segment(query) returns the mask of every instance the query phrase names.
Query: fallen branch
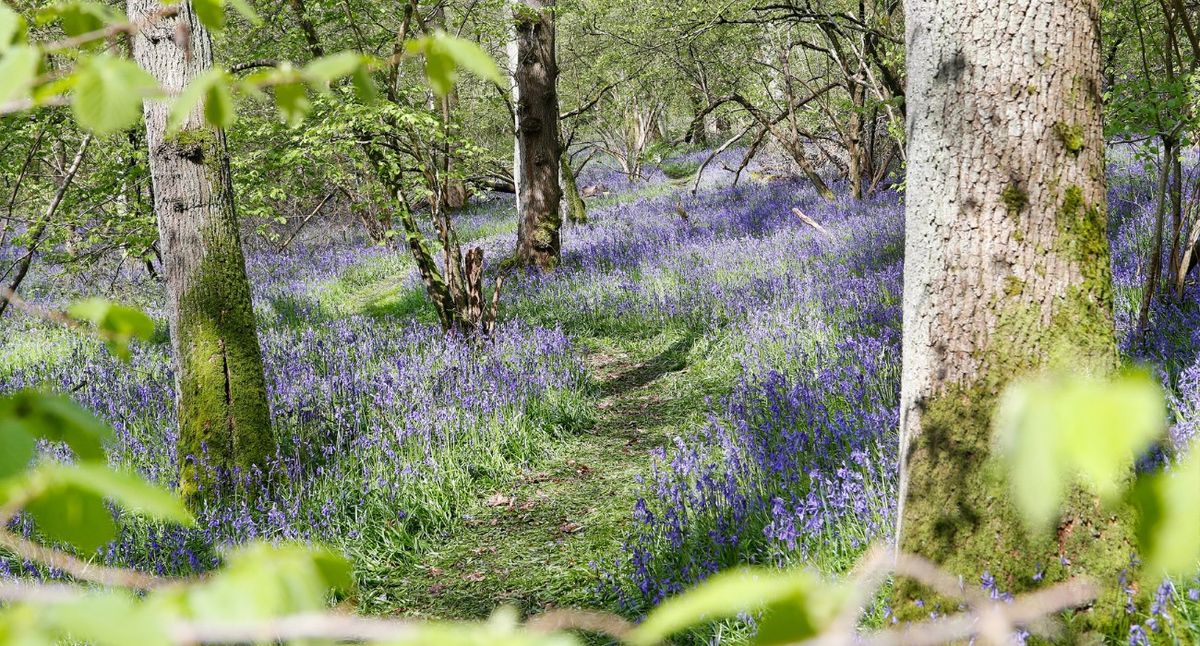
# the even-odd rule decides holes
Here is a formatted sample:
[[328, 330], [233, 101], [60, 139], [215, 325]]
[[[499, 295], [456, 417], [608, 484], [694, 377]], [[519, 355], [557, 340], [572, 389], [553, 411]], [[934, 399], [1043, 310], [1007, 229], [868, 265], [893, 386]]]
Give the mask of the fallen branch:
[[793, 207], [792, 212], [803, 222], [809, 225], [826, 237], [830, 237], [830, 233], [823, 227], [813, 219], [805, 214], [797, 208]]

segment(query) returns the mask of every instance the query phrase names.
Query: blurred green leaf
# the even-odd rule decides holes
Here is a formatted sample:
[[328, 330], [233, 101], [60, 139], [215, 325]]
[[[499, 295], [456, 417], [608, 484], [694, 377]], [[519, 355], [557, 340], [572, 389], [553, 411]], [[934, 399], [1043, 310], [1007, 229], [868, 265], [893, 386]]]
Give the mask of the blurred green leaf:
[[77, 121], [86, 128], [98, 134], [102, 134], [122, 129], [136, 123], [141, 115], [143, 99], [155, 94], [158, 88], [155, 80], [135, 63], [122, 57], [102, 53], [84, 60], [77, 68], [78, 76], [72, 98], [72, 107]]
[[362, 57], [357, 53], [345, 51], [326, 56], [313, 60], [303, 68], [302, 73], [317, 91], [327, 91], [331, 81], [351, 75], [362, 66]]
[[507, 82], [492, 58], [473, 41], [449, 35], [444, 32], [439, 31], [434, 34], [435, 40], [443, 51], [453, 60], [456, 65], [465, 69], [480, 78], [504, 86]]
[[124, 360], [128, 360], [130, 355], [128, 345], [132, 339], [149, 340], [154, 334], [154, 322], [139, 309], [122, 305], [98, 298], [90, 298], [72, 303], [68, 308], [67, 312], [72, 318], [92, 324], [103, 336], [110, 350]]
[[166, 645], [171, 643], [164, 616], [124, 591], [110, 591], [86, 595], [74, 600], [45, 607], [46, 620], [67, 643], [84, 642], [101, 646], [124, 646], [131, 644], [146, 646]]
[[374, 102], [378, 97], [378, 93], [375, 85], [366, 66], [359, 66], [354, 72], [352, 76], [352, 82], [357, 96], [360, 102], [368, 105]]
[[[72, 37], [82, 35], [102, 29], [110, 24], [114, 24], [123, 20], [123, 16], [112, 8], [101, 3], [86, 1], [76, 1], [56, 4], [41, 10], [38, 15], [38, 22], [44, 24], [57, 19], [60, 26], [65, 34]], [[101, 45], [104, 41], [98, 40], [87, 44], [88, 47], [96, 47]]]
[[213, 31], [220, 31], [224, 28], [225, 21], [224, 0], [192, 0], [191, 6], [196, 16], [204, 26]]
[[1085, 377], [1061, 375], [1014, 383], [1005, 391], [997, 408], [995, 426], [998, 449], [1007, 462], [1014, 499], [1031, 527], [1044, 530], [1054, 522], [1067, 490], [1078, 481], [1105, 501], [1115, 500], [1130, 481], [1134, 459], [1164, 433], [1165, 413], [1163, 394], [1157, 383], [1143, 372], [1130, 372], [1108, 381]]
[[35, 454], [36, 448], [36, 439], [24, 429], [23, 425], [0, 412], [0, 479], [24, 471], [29, 465]]
[[452, 90], [457, 77], [454, 59], [435, 41], [431, 41], [424, 51], [425, 59], [425, 72], [429, 85], [436, 95], [445, 96]]
[[28, 95], [31, 86], [37, 75], [38, 66], [41, 60], [41, 53], [36, 48], [24, 45], [10, 46], [0, 59], [0, 103], [22, 98]]
[[180, 131], [197, 105], [203, 103], [202, 113], [206, 122], [214, 127], [223, 129], [231, 126], [235, 117], [232, 92], [229, 86], [230, 77], [224, 70], [213, 68], [192, 80], [171, 105], [168, 117], [168, 135], [173, 136]]
[[764, 645], [797, 641], [813, 634], [831, 618], [842, 597], [841, 591], [827, 585], [810, 572], [800, 570], [788, 571], [742, 568], [717, 574], [680, 595], [667, 599], [650, 613], [645, 620], [631, 632], [627, 641], [636, 646], [647, 646], [665, 641], [670, 636], [686, 628], [736, 616], [740, 613], [765, 611], [766, 633], [755, 642]]
[[112, 439], [113, 433], [108, 426], [65, 396], [47, 394], [27, 389], [0, 398], [0, 419], [6, 422], [4, 429], [6, 436], [17, 429], [35, 438], [41, 438], [51, 441], [65, 441], [80, 461], [100, 461], [105, 460], [104, 443]]
[[245, 18], [254, 26], [261, 26], [263, 22], [261, 18], [249, 3], [245, 0], [228, 0], [234, 9]]
[[149, 518], [190, 526], [196, 521], [176, 494], [157, 487], [134, 473], [116, 471], [102, 464], [85, 463], [71, 466], [61, 465], [48, 465], [39, 470], [44, 478], [56, 485], [67, 485], [90, 491], [117, 504], [122, 509]]
[[303, 121], [311, 109], [311, 103], [307, 95], [304, 84], [299, 83], [284, 83], [274, 87], [276, 104], [282, 119], [289, 127], [298, 127]]
[[11, 46], [15, 44], [23, 44], [26, 40], [27, 25], [25, 18], [0, 1], [0, 54], [4, 53]]
[[116, 535], [116, 527], [111, 514], [104, 503], [103, 497], [91, 490], [68, 483], [57, 483], [49, 486], [25, 505], [24, 510], [33, 516], [39, 529], [52, 540], [73, 545], [84, 555], [91, 554], [111, 540]]
[[1194, 574], [1200, 558], [1200, 451], [1200, 445], [1192, 447], [1184, 459], [1163, 472], [1140, 478], [1131, 496], [1139, 511], [1139, 521], [1137, 529], [1140, 551], [1144, 564], [1143, 573], [1147, 580], [1156, 583], [1164, 576], [1188, 576]]
[[351, 583], [349, 564], [342, 557], [323, 549], [295, 544], [273, 545], [258, 543], [242, 547], [229, 555], [223, 568], [204, 581], [185, 590], [163, 591], [167, 595], [173, 595], [189, 614], [199, 619], [219, 619], [225, 621], [251, 620], [325, 609], [331, 594], [349, 590]]

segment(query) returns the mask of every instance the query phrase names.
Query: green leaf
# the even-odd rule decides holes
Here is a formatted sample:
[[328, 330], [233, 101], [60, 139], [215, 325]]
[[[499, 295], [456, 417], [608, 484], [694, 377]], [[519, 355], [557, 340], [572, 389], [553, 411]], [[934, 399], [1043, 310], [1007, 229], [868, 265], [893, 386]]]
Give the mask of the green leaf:
[[424, 51], [425, 57], [425, 72], [429, 85], [436, 95], [445, 96], [451, 92], [457, 77], [454, 59], [449, 54], [437, 41], [431, 41]]
[[192, 9], [203, 25], [214, 32], [223, 30], [225, 22], [224, 0], [192, 0]]
[[205, 102], [204, 113], [206, 121], [215, 128], [226, 129], [233, 125], [236, 116], [233, 95], [229, 85], [227, 76], [222, 73], [220, 81], [210, 86], [205, 96]]
[[211, 88], [228, 77], [223, 70], [213, 68], [207, 71], [194, 79], [185, 87], [172, 104], [169, 111], [167, 126], [168, 136], [177, 135], [199, 103], [205, 102], [204, 112], [206, 120], [208, 109], [207, 103]]
[[1108, 381], [1085, 377], [1058, 375], [1012, 384], [1002, 396], [995, 420], [997, 447], [1007, 462], [1014, 499], [1031, 527], [1044, 530], [1054, 522], [1066, 491], [1078, 481], [1104, 501], [1112, 501], [1118, 497], [1130, 480], [1134, 460], [1165, 432], [1164, 400], [1160, 387], [1148, 374], [1132, 371]]
[[1164, 576], [1184, 577], [1194, 574], [1200, 559], [1200, 505], [1196, 505], [1200, 491], [1200, 443], [1193, 446], [1186, 457], [1180, 462], [1171, 466], [1166, 472], [1140, 477], [1132, 496], [1139, 512], [1137, 531], [1141, 556], [1144, 561], [1143, 576], [1149, 581], [1156, 583]]
[[317, 91], [327, 91], [330, 81], [353, 74], [362, 66], [362, 57], [354, 52], [340, 52], [313, 60], [303, 68], [302, 73], [309, 81]]
[[295, 544], [276, 546], [259, 543], [240, 548], [227, 558], [225, 567], [203, 582], [186, 590], [183, 602], [190, 614], [198, 619], [229, 621], [251, 620], [325, 609], [330, 593], [349, 590], [349, 566], [345, 559], [326, 550]]
[[245, 18], [254, 26], [259, 26], [264, 23], [258, 14], [246, 0], [228, 0], [234, 9]]
[[[60, 20], [60, 26], [68, 36], [77, 36], [96, 31], [121, 20], [122, 16], [109, 7], [99, 3], [79, 1], [62, 4], [50, 8], [49, 12]], [[97, 40], [87, 46], [99, 46], [103, 41]]]
[[759, 644], [774, 644], [800, 640], [817, 632], [834, 614], [843, 597], [840, 589], [829, 588], [811, 573], [803, 570], [785, 571], [762, 569], [741, 568], [717, 574], [693, 588], [660, 604], [628, 635], [628, 642], [636, 646], [647, 646], [665, 641], [670, 636], [684, 629], [735, 616], [743, 612], [765, 611], [767, 634], [759, 636]]
[[22, 424], [9, 418], [0, 415], [0, 479], [22, 472], [28, 467], [36, 452], [36, 441], [33, 436], [24, 429]]
[[78, 68], [78, 75], [73, 94], [72, 106], [76, 119], [81, 125], [98, 134], [119, 130], [134, 124], [141, 115], [142, 101], [157, 92], [157, 84], [154, 78], [128, 59], [108, 54], [99, 54], [85, 60]]
[[10, 46], [0, 59], [0, 104], [13, 99], [19, 99], [29, 95], [30, 86], [36, 78], [38, 66], [41, 60], [41, 54], [38, 49], [24, 45]]
[[283, 121], [290, 127], [298, 127], [303, 121], [311, 109], [311, 103], [308, 99], [304, 84], [299, 83], [284, 83], [274, 87], [277, 108]]
[[105, 424], [65, 396], [40, 393], [29, 388], [0, 398], [0, 419], [7, 422], [4, 428], [6, 433], [12, 433], [15, 428], [35, 438], [41, 438], [52, 442], [65, 441], [79, 459], [83, 461], [101, 461], [105, 459], [104, 444], [113, 438], [112, 430]]
[[89, 491], [115, 503], [121, 508], [135, 514], [149, 518], [189, 526], [194, 524], [194, 519], [177, 495], [151, 484], [136, 474], [116, 471], [104, 465], [83, 463], [75, 466], [49, 465], [38, 470], [48, 481]]
[[51, 486], [25, 505], [24, 510], [32, 515], [38, 526], [51, 540], [73, 545], [84, 555], [91, 554], [111, 540], [116, 534], [116, 527], [112, 517], [101, 496], [90, 490], [70, 484], [60, 484]]
[[128, 345], [133, 338], [148, 340], [154, 335], [154, 322], [140, 310], [98, 298], [91, 298], [73, 303], [68, 308], [68, 314], [73, 318], [91, 323], [104, 338], [110, 350], [124, 360], [128, 360], [130, 355]]
[[0, 2], [0, 54], [4, 53], [10, 46], [26, 42], [27, 25], [24, 17], [14, 11], [4, 3]]
[[360, 102], [368, 105], [374, 103], [378, 97], [378, 93], [374, 82], [366, 66], [359, 66], [354, 72], [352, 76], [352, 82], [357, 96]]
[[164, 616], [124, 591], [110, 591], [85, 595], [77, 599], [45, 607], [47, 620], [60, 635], [62, 643], [86, 643], [104, 646], [123, 646], [130, 644], [149, 646], [166, 645], [171, 643]]
[[462, 67], [483, 80], [491, 81], [499, 85], [506, 85], [506, 80], [491, 57], [473, 41], [449, 35], [440, 31], [435, 33], [434, 37], [439, 46], [454, 62], [458, 67]]

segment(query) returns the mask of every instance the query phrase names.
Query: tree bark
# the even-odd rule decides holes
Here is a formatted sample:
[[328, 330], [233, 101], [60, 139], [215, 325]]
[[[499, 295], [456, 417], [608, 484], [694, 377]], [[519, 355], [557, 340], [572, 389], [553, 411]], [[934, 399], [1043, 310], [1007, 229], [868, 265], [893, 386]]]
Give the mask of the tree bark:
[[569, 155], [564, 152], [560, 157], [561, 163], [561, 169], [562, 189], [567, 208], [567, 213], [569, 221], [574, 224], [587, 223], [587, 211], [586, 204], [579, 190], [575, 174], [571, 166]]
[[[927, 557], [963, 577], [964, 585], [977, 585], [987, 571], [1000, 589], [1012, 593], [1086, 572], [1106, 583], [1110, 593], [1087, 614], [1083, 625], [1123, 620], [1117, 574], [1130, 567], [1131, 534], [1126, 511], [1101, 512], [1092, 497], [1075, 492], [1066, 505], [1056, 535], [1028, 536], [991, 457], [991, 420], [999, 394], [1017, 375], [1043, 369], [1074, 369], [1105, 373], [1116, 365], [1110, 261], [1106, 233], [1098, 0], [1032, 0], [1016, 12], [1002, 0], [960, 0], [951, 9], [936, 0], [907, 0], [906, 8], [909, 135], [903, 311], [903, 356], [900, 437], [901, 474], [898, 540], [900, 549]], [[917, 608], [914, 598], [933, 599], [909, 584], [898, 584], [893, 608], [901, 618], [926, 618], [932, 607]]]
[[[255, 317], [238, 229], [224, 132], [207, 125], [200, 105], [186, 118], [179, 133], [167, 135], [168, 101], [146, 100], [144, 110], [155, 209], [162, 248], [175, 376], [179, 436], [180, 489], [193, 506], [222, 486], [251, 476], [275, 451]], [[182, 4], [177, 16], [156, 22], [133, 38], [134, 59], [157, 79], [169, 96], [177, 95], [185, 86], [212, 66], [212, 39], [187, 2]], [[162, 9], [157, 0], [128, 0], [128, 16], [136, 23]]]
[[523, 265], [547, 270], [555, 267], [559, 262], [561, 217], [559, 210], [561, 195], [559, 184], [560, 157], [557, 84], [558, 71], [555, 50], [554, 0], [518, 0], [513, 6], [516, 41], [515, 77], [519, 95], [515, 108], [517, 116], [517, 138], [519, 146], [519, 215], [517, 251], [518, 261]]

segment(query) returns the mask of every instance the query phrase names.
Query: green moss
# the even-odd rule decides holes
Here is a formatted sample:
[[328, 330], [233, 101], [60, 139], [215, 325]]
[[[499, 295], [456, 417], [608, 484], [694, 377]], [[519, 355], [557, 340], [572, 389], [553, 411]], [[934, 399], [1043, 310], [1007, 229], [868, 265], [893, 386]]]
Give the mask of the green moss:
[[165, 144], [172, 148], [172, 152], [194, 163], [206, 165], [209, 160], [219, 160], [222, 154], [220, 137], [216, 131], [207, 127], [200, 127], [181, 130], [167, 137]]
[[1017, 215], [1028, 206], [1029, 200], [1027, 192], [1020, 186], [1019, 182], [1014, 181], [1005, 187], [1001, 194], [1001, 198], [1006, 207], [1007, 211], [1010, 215]]
[[264, 465], [275, 449], [256, 323], [239, 242], [234, 232], [217, 225], [206, 234], [208, 255], [180, 299], [177, 329], [180, 365], [179, 382], [179, 455], [200, 457], [200, 461], [181, 461], [180, 486], [184, 498], [193, 506], [217, 489], [220, 471], [238, 469], [245, 473]]
[[1055, 125], [1055, 132], [1066, 148], [1073, 156], [1077, 156], [1084, 148], [1084, 137], [1083, 128], [1077, 124], [1068, 124], [1064, 122], [1057, 122]]
[[1023, 280], [1014, 275], [1008, 275], [1005, 280], [1004, 292], [1007, 297], [1012, 298], [1020, 296], [1024, 289], [1025, 284]]
[[[951, 387], [922, 406], [921, 433], [912, 441], [908, 458], [909, 495], [904, 512], [902, 549], [928, 557], [976, 586], [985, 572], [995, 577], [998, 588], [1015, 594], [1086, 573], [1101, 581], [1103, 594], [1093, 607], [1070, 616], [1068, 631], [1077, 644], [1083, 633], [1120, 634], [1128, 627], [1119, 577], [1132, 569], [1134, 512], [1128, 505], [1104, 510], [1092, 496], [1076, 490], [1067, 498], [1060, 524], [1051, 536], [1027, 533], [1010, 498], [1005, 471], [992, 454], [991, 420], [1000, 394], [1013, 377], [1054, 366], [1103, 373], [1116, 367], [1116, 346], [1112, 315], [1111, 278], [1102, 209], [1086, 203], [1081, 189], [1076, 185], [1065, 190], [1055, 219], [1059, 234], [1052, 252], [1074, 263], [1082, 279], [1051, 302], [1022, 299], [1028, 285], [1012, 276], [1004, 282], [1005, 302], [990, 340], [976, 355], [982, 374], [974, 383]], [[901, 619], [925, 619], [933, 605], [941, 604], [943, 613], [957, 610], [957, 602], [947, 601], [908, 581], [897, 585], [894, 608]], [[918, 609], [913, 600], [924, 599], [926, 607]], [[1034, 273], [1043, 277], [1045, 268], [1039, 264]]]
[[[953, 387], [924, 406], [921, 434], [909, 449], [909, 492], [921, 492], [906, 499], [901, 549], [929, 558], [963, 579], [966, 586], [978, 586], [985, 574], [994, 577], [998, 589], [1016, 594], [1086, 574], [1101, 580], [1104, 592], [1094, 606], [1070, 618], [1069, 631], [1076, 636], [1093, 631], [1105, 634], [1122, 634], [1127, 624], [1119, 576], [1129, 568], [1133, 547], [1131, 508], [1125, 507], [1112, 511], [1100, 509], [1092, 497], [1078, 490], [1069, 496], [1062, 519], [1054, 534], [1038, 535], [1026, 532], [1010, 496], [1004, 467], [991, 455], [991, 420], [1001, 385], [992, 378], [964, 387]], [[958, 610], [958, 602], [942, 598], [907, 579], [898, 581], [893, 594], [893, 610], [901, 620], [926, 620], [930, 611], [951, 612]]]

